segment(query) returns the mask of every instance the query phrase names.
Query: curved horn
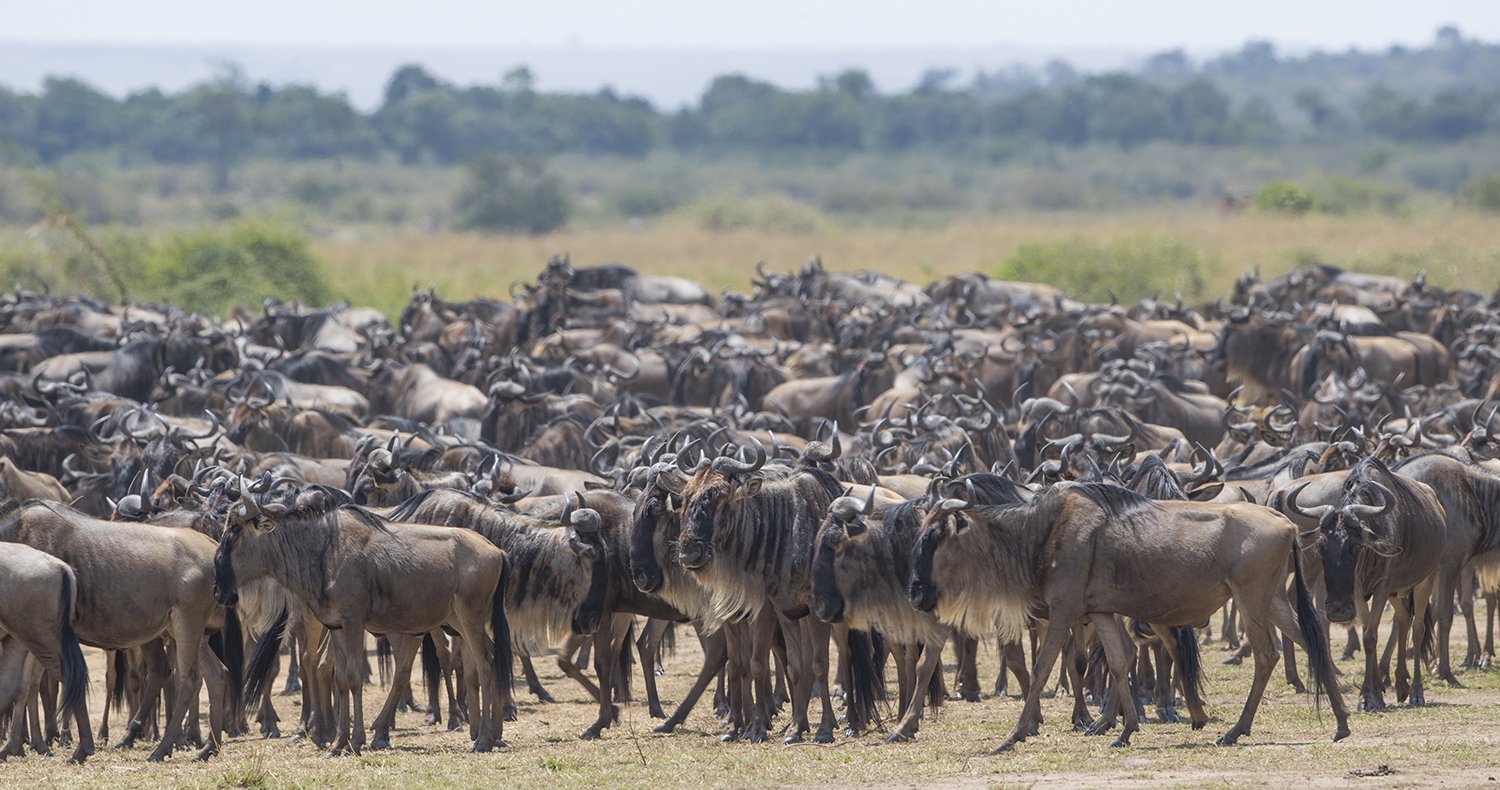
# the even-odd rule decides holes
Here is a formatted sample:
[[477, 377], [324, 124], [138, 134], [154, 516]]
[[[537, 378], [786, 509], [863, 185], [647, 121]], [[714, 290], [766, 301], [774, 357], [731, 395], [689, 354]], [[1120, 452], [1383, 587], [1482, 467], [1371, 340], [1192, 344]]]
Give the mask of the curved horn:
[[1331, 505], [1323, 505], [1307, 510], [1300, 507], [1297, 501], [1298, 497], [1305, 488], [1310, 485], [1312, 481], [1306, 481], [1296, 486], [1289, 492], [1286, 502], [1289, 508], [1303, 517], [1319, 522], [1326, 516], [1336, 509]]
[[711, 467], [720, 474], [727, 476], [739, 474], [749, 474], [759, 471], [764, 465], [767, 459], [767, 454], [763, 445], [753, 437], [750, 438], [755, 448], [755, 461], [747, 463], [734, 458], [725, 456], [714, 459]]

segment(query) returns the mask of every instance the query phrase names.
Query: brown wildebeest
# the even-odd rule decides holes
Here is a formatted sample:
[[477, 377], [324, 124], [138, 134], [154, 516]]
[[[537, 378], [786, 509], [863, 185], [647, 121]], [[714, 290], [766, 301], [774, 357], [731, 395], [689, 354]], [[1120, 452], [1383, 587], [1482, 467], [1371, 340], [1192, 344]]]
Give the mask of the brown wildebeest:
[[[1317, 523], [1315, 548], [1321, 557], [1326, 592], [1325, 610], [1331, 623], [1346, 623], [1363, 618], [1362, 641], [1366, 660], [1361, 706], [1369, 711], [1385, 707], [1378, 651], [1379, 627], [1387, 600], [1396, 600], [1396, 638], [1403, 654], [1408, 626], [1418, 653], [1409, 695], [1413, 706], [1425, 705], [1421, 677], [1422, 655], [1431, 649], [1427, 611], [1445, 545], [1446, 514], [1429, 486], [1390, 472], [1380, 460], [1369, 456], [1358, 463], [1346, 477], [1338, 504], [1304, 509], [1298, 506], [1298, 496], [1312, 481], [1301, 483], [1287, 494], [1287, 507]], [[1397, 668], [1398, 697], [1408, 696], [1403, 662]], [[1360, 500], [1372, 492], [1381, 504], [1366, 504]], [[1411, 611], [1407, 611], [1406, 594], [1413, 595]]]
[[[0, 543], [0, 715], [30, 694], [32, 684], [26, 669], [28, 653], [63, 685], [60, 710], [75, 716], [79, 744], [67, 762], [80, 765], [95, 749], [84, 700], [89, 678], [88, 672], [73, 625], [77, 599], [77, 581], [73, 570], [64, 562], [42, 551], [18, 543]], [[11, 712], [13, 720], [24, 720], [24, 703]]]
[[[313, 486], [285, 496], [246, 493], [227, 517], [225, 534], [214, 557], [214, 593], [226, 606], [236, 603], [236, 583], [270, 576], [309, 607], [319, 622], [332, 631], [335, 660], [333, 683], [338, 732], [328, 754], [359, 753], [365, 742], [362, 691], [365, 633], [422, 635], [450, 625], [463, 639], [474, 751], [487, 751], [504, 743], [499, 684], [510, 684], [511, 641], [503, 604], [508, 566], [504, 552], [470, 530], [388, 523], [332, 490]], [[387, 732], [377, 729], [374, 741], [382, 746]], [[376, 722], [388, 725], [391, 717], [384, 709]], [[272, 628], [268, 642], [275, 645], [281, 634]], [[486, 631], [487, 620], [495, 639]]]
[[[145, 524], [97, 521], [57, 502], [0, 503], [0, 541], [27, 544], [63, 560], [73, 569], [79, 584], [75, 627], [81, 642], [108, 650], [126, 650], [169, 636], [175, 644], [172, 706], [162, 738], [148, 760], [161, 761], [174, 749], [191, 703], [197, 699], [201, 681], [200, 662], [210, 668], [215, 680], [224, 667], [208, 648], [204, 635], [211, 630], [238, 631], [238, 622], [217, 606], [212, 595], [214, 541], [205, 535], [187, 529], [167, 529]], [[195, 760], [206, 759], [219, 751], [218, 736], [225, 723], [222, 693], [210, 694], [210, 735]], [[149, 705], [142, 705], [121, 744], [128, 747], [140, 735]], [[161, 677], [153, 675], [141, 699], [152, 700], [160, 690]], [[237, 682], [240, 657], [226, 655], [230, 680]], [[233, 634], [224, 644], [238, 644], [239, 634]]]
[[[1208, 618], [1232, 596], [1239, 602], [1255, 657], [1254, 681], [1239, 720], [1218, 742], [1228, 746], [1248, 734], [1270, 673], [1278, 659], [1272, 626], [1310, 651], [1316, 689], [1327, 689], [1337, 721], [1336, 741], [1349, 735], [1347, 711], [1337, 687], [1326, 638], [1302, 575], [1295, 527], [1280, 513], [1249, 504], [1216, 505], [1191, 502], [1155, 502], [1119, 486], [1093, 483], [1060, 483], [1025, 504], [979, 508], [962, 499], [945, 499], [928, 514], [914, 550], [909, 590], [912, 604], [972, 633], [1020, 634], [1028, 613], [1044, 613], [1051, 623], [1035, 662], [1035, 678], [1014, 732], [996, 751], [1006, 751], [1032, 734], [1038, 721], [1040, 692], [1071, 626], [1088, 618], [1103, 643], [1126, 724], [1115, 745], [1126, 745], [1139, 724], [1127, 677], [1134, 651], [1115, 614], [1166, 626], [1192, 625]], [[1284, 589], [1289, 556], [1296, 587], [1295, 614]], [[1203, 712], [1194, 710], [1194, 720], [1204, 721]]]

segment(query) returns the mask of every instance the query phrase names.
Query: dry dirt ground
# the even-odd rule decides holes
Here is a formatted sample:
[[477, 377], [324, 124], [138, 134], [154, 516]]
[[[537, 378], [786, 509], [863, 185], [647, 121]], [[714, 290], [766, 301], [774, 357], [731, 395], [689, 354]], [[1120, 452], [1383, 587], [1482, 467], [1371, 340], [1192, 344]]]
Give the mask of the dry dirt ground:
[[[182, 753], [159, 765], [144, 762], [151, 746], [124, 751], [104, 747], [82, 768], [64, 765], [65, 749], [52, 757], [28, 755], [0, 765], [0, 787], [429, 787], [494, 785], [532, 787], [758, 787], [762, 786], [1019, 787], [1312, 787], [1481, 786], [1500, 778], [1500, 671], [1470, 670], [1459, 675], [1466, 688], [1429, 687], [1427, 709], [1396, 707], [1384, 714], [1354, 714], [1350, 739], [1331, 744], [1333, 721], [1324, 704], [1321, 720], [1310, 696], [1295, 694], [1275, 673], [1252, 735], [1229, 749], [1212, 745], [1238, 714], [1250, 681], [1250, 665], [1224, 666], [1221, 644], [1205, 647], [1210, 725], [1205, 731], [1147, 720], [1128, 749], [1108, 749], [1109, 738], [1085, 737], [1068, 729], [1068, 701], [1045, 699], [1043, 732], [1006, 756], [987, 754], [1009, 732], [1021, 705], [1015, 697], [946, 703], [913, 744], [887, 745], [879, 732], [826, 746], [720, 743], [719, 727], [706, 700], [677, 734], [657, 735], [642, 703], [623, 705], [620, 722], [596, 742], [576, 739], [595, 713], [583, 691], [545, 659], [536, 662], [558, 703], [541, 705], [522, 695], [520, 720], [506, 725], [506, 749], [483, 755], [469, 754], [465, 735], [422, 725], [421, 713], [400, 714], [390, 750], [327, 760], [313, 743], [294, 739], [232, 738], [212, 762], [194, 765]], [[683, 695], [701, 657], [691, 633], [685, 632], [660, 684], [668, 706]], [[104, 694], [100, 653], [86, 651], [95, 677], [89, 700], [96, 725]], [[275, 700], [286, 732], [291, 733], [299, 709], [294, 696]], [[1362, 659], [1341, 662], [1347, 700], [1362, 669]], [[981, 671], [987, 691], [997, 666], [993, 649], [981, 651]], [[364, 707], [372, 718], [385, 691], [369, 686]], [[1454, 641], [1457, 657], [1463, 657], [1461, 637]]]

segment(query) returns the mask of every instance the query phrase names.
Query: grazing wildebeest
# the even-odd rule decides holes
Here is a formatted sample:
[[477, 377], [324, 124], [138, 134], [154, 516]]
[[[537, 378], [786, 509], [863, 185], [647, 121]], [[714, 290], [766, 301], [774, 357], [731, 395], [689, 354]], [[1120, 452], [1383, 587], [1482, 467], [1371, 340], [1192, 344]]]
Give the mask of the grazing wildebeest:
[[[1102, 642], [1125, 717], [1125, 728], [1115, 744], [1126, 746], [1138, 723], [1127, 675], [1133, 651], [1116, 614], [1168, 626], [1192, 625], [1209, 617], [1233, 596], [1239, 604], [1255, 656], [1255, 676], [1240, 719], [1218, 742], [1229, 746], [1249, 732], [1268, 678], [1278, 658], [1272, 626], [1310, 651], [1316, 689], [1327, 689], [1338, 722], [1334, 740], [1348, 736], [1347, 712], [1337, 686], [1325, 635], [1302, 576], [1295, 527], [1281, 514], [1255, 505], [1154, 502], [1125, 488], [1099, 483], [1059, 483], [1026, 504], [980, 508], [963, 499], [946, 498], [928, 514], [914, 550], [909, 592], [913, 605], [971, 633], [1021, 634], [1027, 614], [1044, 611], [1050, 623], [1035, 664], [1036, 676], [1014, 732], [996, 751], [1008, 750], [1034, 732], [1038, 720], [1040, 691], [1070, 628], [1088, 618]], [[1289, 557], [1295, 582], [1297, 605], [1294, 614], [1284, 588]], [[1195, 721], [1205, 720], [1200, 711], [1192, 711]]]
[[[1303, 482], [1288, 493], [1287, 506], [1317, 524], [1314, 548], [1321, 557], [1326, 594], [1325, 611], [1332, 623], [1348, 623], [1363, 616], [1362, 642], [1366, 661], [1361, 703], [1363, 709], [1378, 710], [1385, 707], [1378, 649], [1379, 627], [1387, 601], [1396, 601], [1396, 639], [1404, 646], [1408, 625], [1417, 654], [1410, 693], [1412, 705], [1425, 705], [1421, 677], [1422, 657], [1431, 648], [1427, 611], [1446, 541], [1446, 515], [1430, 486], [1391, 473], [1380, 460], [1367, 456], [1351, 470], [1344, 482], [1339, 503], [1304, 509], [1298, 506], [1297, 497], [1311, 482]], [[1406, 697], [1405, 665], [1398, 666], [1398, 696]], [[1379, 504], [1361, 502], [1373, 493]], [[1407, 612], [1407, 595], [1411, 595], [1411, 611]]]
[[44, 552], [18, 543], [0, 543], [0, 716], [9, 712], [14, 720], [24, 720], [23, 705], [11, 708], [30, 695], [30, 683], [25, 670], [28, 653], [62, 685], [60, 710], [75, 717], [79, 744], [67, 762], [80, 765], [95, 749], [84, 700], [88, 685], [88, 672], [73, 624], [77, 601], [77, 581], [73, 570], [64, 562]]
[[[365, 742], [362, 696], [365, 632], [421, 636], [448, 625], [462, 637], [474, 751], [487, 751], [504, 743], [499, 686], [510, 684], [511, 644], [504, 608], [506, 561], [504, 553], [471, 530], [388, 523], [327, 488], [311, 487], [283, 497], [247, 493], [227, 516], [225, 533], [214, 558], [214, 595], [227, 606], [236, 602], [236, 581], [250, 582], [268, 575], [302, 601], [332, 634], [335, 662], [333, 680], [338, 735], [328, 754], [337, 755], [348, 749], [358, 755]], [[269, 631], [273, 645], [280, 633]]]
[[[148, 759], [160, 762], [175, 748], [191, 703], [199, 697], [200, 661], [221, 672], [225, 671], [206, 643], [205, 634], [223, 627], [238, 631], [238, 622], [225, 616], [212, 595], [215, 544], [209, 537], [188, 529], [164, 529], [153, 525], [97, 521], [57, 502], [0, 503], [0, 541], [26, 544], [61, 559], [73, 569], [79, 584], [75, 626], [80, 642], [109, 650], [126, 650], [169, 636], [175, 645], [172, 705], [160, 742]], [[210, 735], [195, 760], [206, 759], [218, 751], [218, 732], [223, 728], [222, 694], [210, 695]], [[140, 736], [146, 706], [141, 707], [123, 744], [128, 745]], [[237, 680], [239, 657], [230, 658], [227, 673]], [[159, 690], [148, 687], [143, 699], [152, 699]], [[237, 633], [224, 641], [238, 643]]]

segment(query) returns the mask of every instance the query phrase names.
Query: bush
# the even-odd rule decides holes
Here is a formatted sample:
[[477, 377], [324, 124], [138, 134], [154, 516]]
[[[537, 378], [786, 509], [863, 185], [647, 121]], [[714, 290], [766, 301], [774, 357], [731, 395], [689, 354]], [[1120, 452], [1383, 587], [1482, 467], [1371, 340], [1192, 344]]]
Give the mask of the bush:
[[1164, 298], [1179, 294], [1188, 299], [1202, 298], [1205, 289], [1204, 272], [1215, 266], [1199, 252], [1174, 236], [1145, 233], [1124, 236], [1103, 246], [1078, 237], [1056, 242], [1020, 246], [994, 273], [1003, 279], [1049, 283], [1062, 289], [1075, 298], [1097, 301], [1108, 299], [1110, 292], [1127, 301], [1155, 295]]
[[1500, 213], [1500, 174], [1491, 174], [1471, 179], [1464, 185], [1461, 195], [1462, 201], [1466, 204], [1487, 212]]
[[1398, 186], [1378, 180], [1360, 179], [1343, 176], [1331, 176], [1319, 182], [1316, 203], [1317, 210], [1324, 213], [1343, 214], [1372, 211], [1390, 214], [1400, 213], [1406, 206], [1409, 195], [1408, 191]]
[[814, 208], [804, 203], [779, 195], [762, 195], [749, 197], [723, 196], [698, 200], [679, 209], [674, 215], [685, 217], [690, 223], [703, 230], [718, 233], [748, 230], [773, 233], [807, 233], [815, 231], [825, 224], [823, 216]]
[[169, 302], [189, 310], [223, 315], [236, 305], [256, 306], [268, 297], [317, 305], [331, 300], [331, 290], [321, 268], [309, 250], [306, 238], [299, 233], [248, 221], [232, 226], [228, 231], [172, 235], [162, 243], [136, 252], [139, 262], [127, 260], [120, 267], [125, 270], [139, 269], [139, 278], [131, 277], [127, 284], [134, 299]]
[[1295, 183], [1286, 181], [1275, 181], [1263, 185], [1257, 192], [1254, 199], [1255, 209], [1263, 212], [1296, 215], [1306, 214], [1316, 206], [1316, 199], [1311, 191]]
[[543, 234], [561, 227], [568, 221], [570, 206], [560, 181], [547, 173], [535, 162], [510, 160], [497, 156], [483, 156], [473, 161], [468, 168], [466, 183], [455, 199], [456, 226], [462, 230], [507, 231], [521, 231], [532, 234]]

